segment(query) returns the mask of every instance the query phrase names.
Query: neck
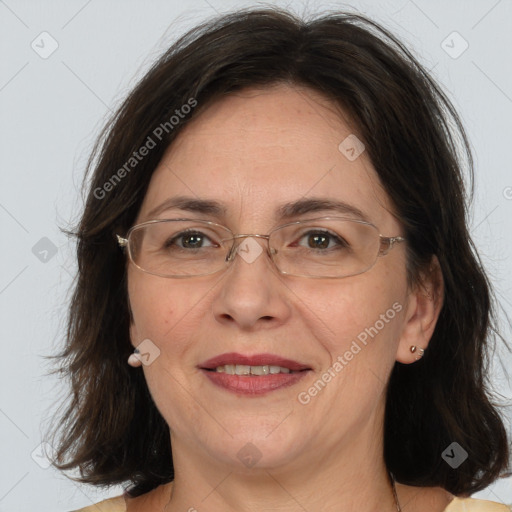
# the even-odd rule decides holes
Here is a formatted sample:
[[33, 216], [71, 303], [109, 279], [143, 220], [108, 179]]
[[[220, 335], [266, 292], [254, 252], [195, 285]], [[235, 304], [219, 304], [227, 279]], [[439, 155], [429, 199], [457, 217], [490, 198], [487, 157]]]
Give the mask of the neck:
[[360, 435], [344, 443], [320, 457], [307, 454], [305, 459], [277, 467], [255, 468], [244, 470], [223, 464], [205, 457], [205, 453], [182, 445], [172, 437], [173, 457], [176, 470], [174, 483], [166, 489], [165, 512], [190, 511], [206, 509], [210, 512], [250, 512], [268, 509], [283, 512], [301, 511], [306, 510], [376, 512], [396, 512], [397, 508], [387, 470], [382, 457], [382, 442], [370, 441], [376, 437]]

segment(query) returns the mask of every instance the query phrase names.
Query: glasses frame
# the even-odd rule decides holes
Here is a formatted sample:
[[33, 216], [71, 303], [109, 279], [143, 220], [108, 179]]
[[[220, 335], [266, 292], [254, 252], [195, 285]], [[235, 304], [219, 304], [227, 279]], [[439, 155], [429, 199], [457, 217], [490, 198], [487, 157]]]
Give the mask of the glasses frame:
[[[380, 234], [379, 229], [372, 223], [358, 219], [346, 217], [333, 216], [323, 216], [297, 221], [290, 222], [272, 229], [267, 235], [261, 234], [235, 234], [226, 226], [210, 221], [199, 219], [182, 218], [170, 219], [159, 219], [151, 220], [132, 226], [128, 231], [125, 237], [116, 234], [118, 244], [123, 250], [127, 250], [130, 262], [138, 269], [148, 274], [166, 278], [176, 278], [174, 279], [200, 277], [217, 273], [222, 270], [226, 270], [236, 254], [235, 248], [238, 248], [240, 244], [236, 244], [236, 240], [249, 237], [262, 238], [267, 240], [267, 253], [271, 260], [275, 268], [279, 273], [296, 277], [304, 277], [314, 279], [340, 279], [357, 275], [364, 273], [371, 269], [376, 263], [379, 257], [386, 255], [397, 244], [406, 241], [406, 237], [396, 236], [387, 237]], [[348, 221], [366, 225], [375, 229], [378, 234], [380, 241], [379, 249], [374, 262], [367, 268], [360, 272], [339, 276], [315, 276], [295, 274], [281, 271], [273, 257], [278, 251], [270, 246], [270, 236], [276, 231], [291, 225], [302, 224], [319, 220], [337, 220]], [[220, 240], [223, 242], [233, 240], [233, 244], [229, 250], [225, 260], [226, 266], [217, 270], [207, 273], [191, 275], [166, 275], [153, 272], [144, 269], [135, 263], [132, 255], [129, 241], [132, 233], [137, 230], [149, 225], [166, 222], [172, 222], [175, 221], [185, 221], [196, 222], [219, 227], [231, 233], [232, 237]]]

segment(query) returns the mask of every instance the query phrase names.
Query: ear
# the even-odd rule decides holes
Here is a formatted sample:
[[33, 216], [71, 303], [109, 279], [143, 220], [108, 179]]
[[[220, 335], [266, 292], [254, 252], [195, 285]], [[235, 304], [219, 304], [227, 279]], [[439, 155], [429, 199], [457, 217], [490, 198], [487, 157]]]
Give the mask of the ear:
[[[411, 290], [405, 314], [405, 321], [399, 343], [396, 360], [405, 364], [410, 364], [421, 358], [422, 350], [426, 350], [435, 328], [443, 304], [444, 288], [444, 282], [440, 265], [437, 256], [433, 255], [428, 271], [423, 273], [420, 277], [420, 283]], [[415, 351], [411, 352], [411, 347], [416, 347]]]

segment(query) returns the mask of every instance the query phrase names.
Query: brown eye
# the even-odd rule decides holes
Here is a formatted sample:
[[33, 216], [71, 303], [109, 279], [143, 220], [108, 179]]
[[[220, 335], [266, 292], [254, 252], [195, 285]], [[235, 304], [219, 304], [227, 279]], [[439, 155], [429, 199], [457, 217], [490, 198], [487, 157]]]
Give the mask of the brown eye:
[[[313, 249], [328, 249], [348, 247], [348, 245], [345, 240], [334, 234], [328, 231], [309, 231], [301, 236], [301, 239], [307, 237], [307, 247]], [[332, 241], [336, 245], [329, 247], [329, 246]]]

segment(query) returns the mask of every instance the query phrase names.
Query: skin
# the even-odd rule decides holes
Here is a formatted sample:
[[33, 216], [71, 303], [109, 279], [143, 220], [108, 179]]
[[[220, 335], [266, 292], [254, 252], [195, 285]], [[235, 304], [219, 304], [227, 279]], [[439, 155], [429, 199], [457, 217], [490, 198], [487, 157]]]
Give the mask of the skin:
[[[426, 349], [441, 308], [442, 280], [425, 280], [425, 288], [408, 287], [405, 266], [405, 244], [398, 244], [368, 271], [357, 276], [340, 279], [310, 279], [280, 275], [265, 253], [250, 264], [237, 255], [228, 270], [214, 275], [184, 279], [168, 279], [143, 273], [133, 265], [128, 266], [128, 292], [134, 319], [130, 334], [134, 347], [148, 337], [162, 352], [152, 364], [133, 371], [143, 371], [156, 405], [170, 427], [175, 469], [175, 481], [128, 502], [128, 512], [159, 510], [257, 511], [268, 509], [283, 511], [314, 510], [396, 511], [382, 455], [385, 387], [395, 361], [411, 365], [417, 356], [409, 351], [412, 344]], [[183, 130], [155, 170], [136, 222], [181, 216], [213, 220], [230, 228], [233, 232], [266, 234], [274, 227], [284, 223], [273, 217], [277, 205], [305, 197], [329, 197], [344, 201], [362, 210], [385, 236], [403, 235], [401, 224], [393, 214], [393, 207], [365, 152], [351, 162], [337, 149], [341, 141], [357, 131], [325, 97], [310, 89], [281, 85], [265, 89], [246, 89], [214, 103]], [[313, 369], [299, 384], [258, 397], [238, 396], [215, 386], [196, 367], [210, 357], [233, 351], [248, 354], [268, 352], [306, 363]], [[296, 399], [299, 392], [306, 390], [349, 349], [356, 336], [374, 323], [397, 302], [403, 309], [305, 406]], [[453, 497], [440, 488], [422, 489], [396, 484], [402, 511], [443, 511]], [[150, 218], [147, 213], [170, 197], [181, 194], [223, 201], [228, 215], [218, 218], [173, 209]], [[236, 455], [249, 442], [262, 454], [256, 466], [247, 468]]]

